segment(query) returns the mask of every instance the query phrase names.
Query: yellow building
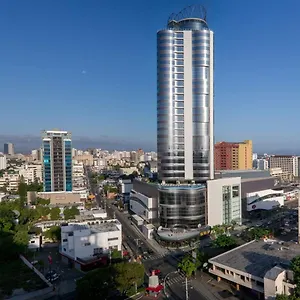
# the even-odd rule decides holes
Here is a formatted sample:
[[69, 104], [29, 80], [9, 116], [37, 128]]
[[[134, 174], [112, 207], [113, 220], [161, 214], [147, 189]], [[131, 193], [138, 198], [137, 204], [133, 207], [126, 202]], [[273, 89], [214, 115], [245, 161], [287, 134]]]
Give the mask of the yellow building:
[[214, 156], [215, 164], [215, 170], [243, 170], [252, 169], [252, 158], [253, 148], [251, 140], [246, 140], [243, 142], [219, 142], [215, 144]]

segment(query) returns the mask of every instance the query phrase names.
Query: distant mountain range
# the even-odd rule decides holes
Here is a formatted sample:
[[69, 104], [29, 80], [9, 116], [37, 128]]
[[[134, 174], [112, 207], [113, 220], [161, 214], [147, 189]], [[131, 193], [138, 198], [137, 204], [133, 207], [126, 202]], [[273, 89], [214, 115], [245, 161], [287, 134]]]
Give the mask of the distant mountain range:
[[[105, 136], [101, 136], [96, 138], [74, 136], [72, 137], [73, 147], [80, 149], [95, 148], [99, 148], [107, 150], [133, 150], [141, 148], [147, 151], [156, 151], [156, 142], [148, 142], [141, 144], [142, 142], [133, 140], [121, 138], [117, 138]], [[41, 147], [41, 137], [30, 135], [19, 136], [17, 135], [6, 135], [0, 134], [0, 152], [2, 152], [4, 143], [9, 142], [15, 144], [15, 153], [30, 153], [32, 149], [36, 149]]]

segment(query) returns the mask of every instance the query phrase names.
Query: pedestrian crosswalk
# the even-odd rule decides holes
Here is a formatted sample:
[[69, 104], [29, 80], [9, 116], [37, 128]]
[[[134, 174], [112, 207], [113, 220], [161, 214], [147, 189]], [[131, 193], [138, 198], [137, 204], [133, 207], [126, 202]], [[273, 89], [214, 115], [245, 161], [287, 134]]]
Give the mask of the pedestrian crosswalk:
[[179, 274], [177, 274], [166, 280], [166, 284], [170, 286], [177, 283], [183, 283], [185, 282], [185, 278], [183, 274], [177, 273]]
[[161, 253], [157, 254], [149, 255], [150, 256], [146, 259], [149, 260], [154, 260], [165, 257], [166, 254]]

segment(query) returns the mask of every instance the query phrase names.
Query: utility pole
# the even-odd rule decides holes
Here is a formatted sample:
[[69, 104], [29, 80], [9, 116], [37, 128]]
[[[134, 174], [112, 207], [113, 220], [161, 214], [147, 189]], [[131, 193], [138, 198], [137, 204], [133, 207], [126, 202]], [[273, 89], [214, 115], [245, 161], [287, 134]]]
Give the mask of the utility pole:
[[188, 285], [188, 281], [187, 276], [185, 281], [186, 295], [186, 300], [189, 300], [189, 296]]

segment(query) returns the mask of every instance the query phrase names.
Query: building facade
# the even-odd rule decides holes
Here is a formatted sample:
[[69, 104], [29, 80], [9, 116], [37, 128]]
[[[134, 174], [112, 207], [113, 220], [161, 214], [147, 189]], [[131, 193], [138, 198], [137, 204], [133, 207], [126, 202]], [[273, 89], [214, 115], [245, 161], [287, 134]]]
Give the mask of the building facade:
[[159, 195], [159, 203], [160, 223], [163, 228], [173, 228], [196, 229], [207, 224], [206, 207], [206, 189], [205, 185], [196, 184], [194, 185], [160, 185], [158, 189]]
[[7, 168], [7, 160], [6, 155], [4, 155], [0, 153], [0, 170], [3, 170]]
[[61, 226], [61, 254], [62, 254], [74, 260], [83, 259], [89, 259], [99, 255], [108, 253], [113, 250], [122, 251], [122, 226], [120, 222], [114, 219], [115, 220], [98, 221], [98, 224], [94, 225], [88, 225], [84, 223], [79, 223], [69, 224], [66, 226]]
[[215, 144], [214, 148], [215, 170], [243, 170], [252, 169], [253, 161], [252, 144], [252, 140], [246, 140], [243, 142], [219, 142]]
[[14, 148], [14, 144], [10, 143], [5, 143], [4, 146], [4, 154], [10, 155], [14, 155], [15, 153]]
[[72, 191], [72, 148], [71, 133], [66, 131], [45, 131], [42, 133], [43, 145], [43, 167], [44, 191], [49, 192]]
[[286, 155], [271, 155], [269, 161], [269, 167], [272, 168], [281, 168], [283, 172], [285, 172], [295, 177], [299, 177], [299, 158], [298, 156]]
[[223, 224], [231, 224], [234, 220], [237, 224], [241, 224], [242, 220], [242, 213], [241, 190], [241, 177], [232, 177], [230, 178], [224, 178], [212, 180], [207, 181], [207, 192], [208, 214], [208, 225], [211, 226]]
[[176, 14], [170, 16], [166, 29], [158, 31], [157, 36], [157, 133], [158, 167], [159, 179], [166, 182], [184, 182], [192, 180], [196, 182], [203, 182], [213, 178], [213, 156], [214, 134], [213, 127], [214, 71], [214, 35], [207, 25], [204, 7], [189, 7]]

